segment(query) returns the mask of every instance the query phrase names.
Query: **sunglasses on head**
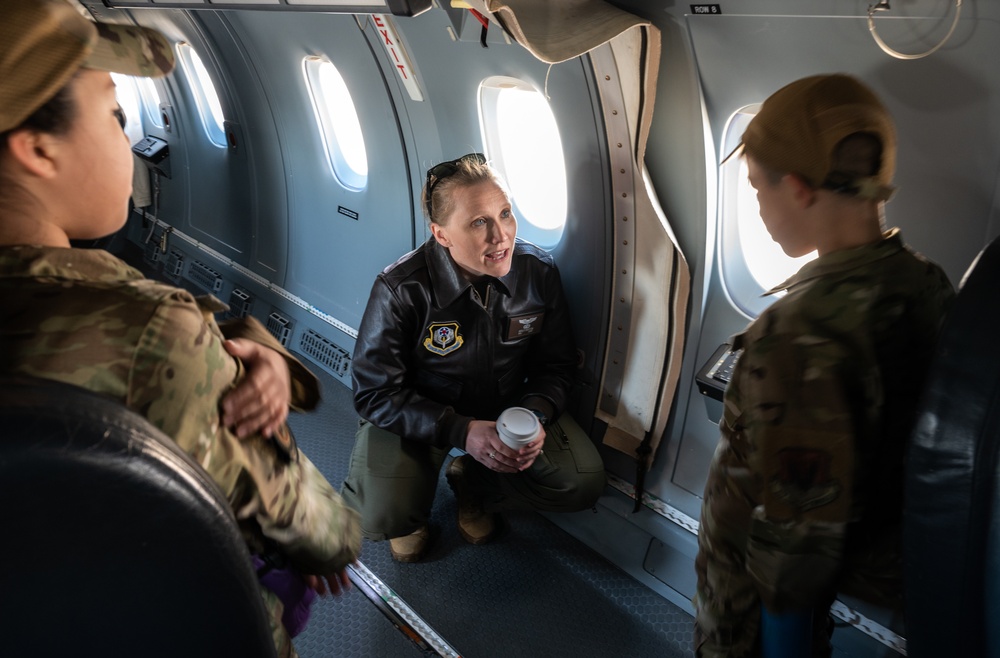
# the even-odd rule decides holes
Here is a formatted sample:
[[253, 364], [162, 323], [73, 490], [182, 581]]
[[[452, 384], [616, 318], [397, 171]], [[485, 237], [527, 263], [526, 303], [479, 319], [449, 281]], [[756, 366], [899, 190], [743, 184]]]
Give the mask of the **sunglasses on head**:
[[435, 187], [443, 180], [453, 175], [458, 171], [460, 163], [464, 161], [469, 160], [481, 165], [486, 164], [487, 160], [485, 155], [481, 153], [469, 153], [454, 160], [443, 162], [436, 165], [427, 170], [426, 183], [426, 199], [427, 213], [428, 217], [433, 219], [432, 208], [432, 197]]

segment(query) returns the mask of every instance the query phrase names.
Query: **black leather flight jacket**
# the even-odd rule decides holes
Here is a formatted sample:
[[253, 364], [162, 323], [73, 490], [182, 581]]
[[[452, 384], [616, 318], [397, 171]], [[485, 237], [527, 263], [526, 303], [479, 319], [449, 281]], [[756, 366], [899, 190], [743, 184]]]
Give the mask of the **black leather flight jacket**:
[[489, 278], [483, 299], [442, 246], [432, 238], [377, 275], [359, 331], [352, 362], [354, 401], [358, 414], [376, 426], [406, 438], [443, 447], [449, 444], [463, 448], [470, 420], [493, 420], [508, 406], [525, 406], [553, 420], [563, 409], [575, 375], [577, 358], [560, 277], [550, 255], [534, 245], [517, 239], [510, 272], [502, 278]]

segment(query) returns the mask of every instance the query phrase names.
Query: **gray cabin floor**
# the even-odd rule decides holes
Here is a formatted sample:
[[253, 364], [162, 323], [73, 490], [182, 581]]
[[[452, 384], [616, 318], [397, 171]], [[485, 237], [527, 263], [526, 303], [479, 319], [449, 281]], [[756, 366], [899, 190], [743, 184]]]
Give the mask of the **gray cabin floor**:
[[[437, 537], [423, 563], [400, 564], [392, 560], [387, 542], [364, 541], [361, 562], [414, 610], [441, 637], [464, 658], [571, 657], [692, 657], [692, 617], [538, 514], [522, 513], [507, 515], [508, 530], [493, 543], [474, 547], [460, 538], [456, 527], [454, 498], [441, 471], [431, 522]], [[294, 641], [301, 658], [350, 658], [430, 655], [404, 636], [357, 587], [344, 596], [317, 600], [308, 628]], [[292, 415], [290, 423], [300, 447], [338, 490], [347, 471], [357, 420], [348, 388], [319, 368], [313, 368], [323, 383], [323, 401], [316, 412]]]

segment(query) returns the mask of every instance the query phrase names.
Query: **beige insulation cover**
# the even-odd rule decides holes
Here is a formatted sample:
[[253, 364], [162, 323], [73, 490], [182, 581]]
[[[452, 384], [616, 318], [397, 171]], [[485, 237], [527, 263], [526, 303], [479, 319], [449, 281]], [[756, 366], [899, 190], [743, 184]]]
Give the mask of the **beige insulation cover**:
[[[613, 416], [598, 409], [594, 415], [608, 424], [603, 443], [632, 456], [647, 434], [654, 453], [665, 430], [680, 375], [687, 304], [690, 291], [689, 269], [656, 198], [644, 166], [644, 155], [653, 109], [660, 53], [660, 31], [648, 21], [598, 0], [468, 0], [468, 4], [496, 22], [498, 17], [518, 42], [541, 61], [553, 64], [577, 57], [609, 43], [612, 49], [628, 120], [636, 181], [634, 190], [635, 238], [632, 309], [625, 370], [618, 409]], [[602, 373], [601, 392], [607, 384]]]

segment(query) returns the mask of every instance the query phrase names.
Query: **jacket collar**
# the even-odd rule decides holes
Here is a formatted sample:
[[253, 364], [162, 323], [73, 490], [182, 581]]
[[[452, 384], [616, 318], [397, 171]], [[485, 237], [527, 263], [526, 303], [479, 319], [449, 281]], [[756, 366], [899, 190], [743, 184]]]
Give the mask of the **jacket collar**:
[[[449, 306], [472, 287], [472, 283], [463, 276], [462, 271], [452, 258], [448, 250], [440, 245], [432, 235], [424, 245], [424, 250], [432, 286], [438, 306], [442, 308]], [[518, 238], [512, 251], [512, 264], [508, 274], [500, 278], [490, 278], [489, 283], [495, 290], [509, 296], [516, 285], [517, 274], [514, 257], [518, 252], [517, 247], [520, 242]]]
[[898, 227], [885, 231], [881, 240], [875, 243], [855, 248], [836, 251], [820, 257], [808, 263], [788, 279], [765, 293], [763, 297], [791, 289], [813, 279], [845, 272], [891, 256], [905, 249]]

